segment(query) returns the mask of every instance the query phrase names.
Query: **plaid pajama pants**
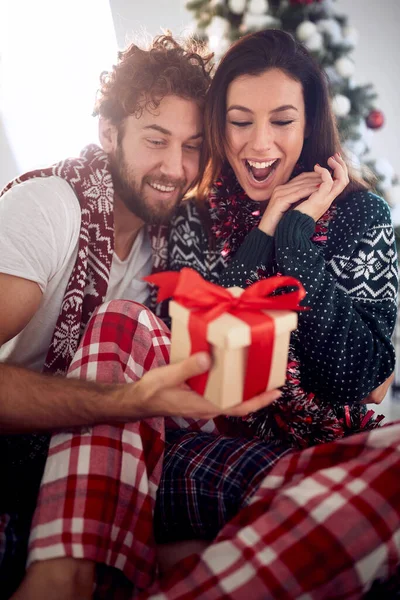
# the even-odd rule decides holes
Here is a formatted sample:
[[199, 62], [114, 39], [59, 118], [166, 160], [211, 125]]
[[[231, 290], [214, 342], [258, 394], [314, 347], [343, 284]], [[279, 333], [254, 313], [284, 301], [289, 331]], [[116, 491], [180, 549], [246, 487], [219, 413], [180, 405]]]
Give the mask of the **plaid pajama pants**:
[[[158, 418], [117, 426], [97, 426], [82, 432], [53, 436], [30, 539], [30, 561], [62, 556], [87, 558], [116, 569], [132, 582], [141, 599], [190, 599], [294, 598], [298, 599], [339, 598], [360, 598], [376, 582], [388, 581], [395, 576], [400, 560], [400, 423], [281, 457], [267, 473], [257, 474], [257, 467], [246, 460], [242, 494], [235, 502], [240, 511], [226, 524], [202, 556], [188, 557], [163, 579], [157, 579], [153, 517], [157, 495], [165, 497], [170, 478], [188, 478], [197, 470], [196, 444], [203, 437], [223, 463], [228, 458], [234, 465], [241, 455], [231, 447], [219, 448], [217, 422], [174, 419], [167, 421], [168, 434], [165, 470], [161, 473], [164, 454], [164, 421]], [[169, 334], [163, 324], [144, 308], [129, 302], [114, 302], [100, 308], [89, 326], [71, 368], [71, 375], [104, 381], [125, 382], [136, 381], [149, 369], [165, 363], [168, 359]], [[212, 485], [218, 480], [215, 495], [227, 494], [227, 513], [210, 518], [211, 524], [199, 512], [200, 501], [189, 501], [184, 520], [200, 537], [213, 537], [215, 528], [231, 517], [230, 496], [238, 491], [222, 484], [219, 469], [210, 469], [205, 459], [200, 463]], [[171, 516], [173, 534], [183, 536], [184, 525], [172, 520], [186, 502], [179, 493], [173, 495], [174, 506], [157, 503], [156, 518], [162, 526]], [[174, 462], [172, 453], [185, 446], [190, 459], [187, 463], [178, 453]], [[191, 485], [182, 482], [185, 497]]]
[[280, 445], [268, 444], [261, 441], [179, 430], [167, 430], [163, 470], [158, 490], [154, 518], [154, 530], [156, 541], [160, 543], [191, 539], [213, 540], [227, 522], [246, 506], [275, 462], [290, 450]]
[[[165, 435], [163, 419], [148, 419], [140, 422], [114, 426], [100, 425], [81, 432], [53, 435], [32, 531], [30, 560], [68, 555], [86, 557], [124, 572], [139, 588], [144, 587], [154, 578], [155, 568], [153, 517], [155, 511], [157, 540], [167, 541], [198, 537], [212, 539], [233, 515], [246, 504], [278, 457], [289, 451], [286, 447], [253, 440], [218, 435], [218, 429], [214, 421], [168, 420], [164, 467], [162, 471]], [[165, 364], [169, 358], [169, 330], [153, 314], [142, 306], [131, 302], [115, 301], [101, 307], [90, 322], [70, 369], [69, 375], [98, 381], [128, 383], [137, 380], [150, 369]]]

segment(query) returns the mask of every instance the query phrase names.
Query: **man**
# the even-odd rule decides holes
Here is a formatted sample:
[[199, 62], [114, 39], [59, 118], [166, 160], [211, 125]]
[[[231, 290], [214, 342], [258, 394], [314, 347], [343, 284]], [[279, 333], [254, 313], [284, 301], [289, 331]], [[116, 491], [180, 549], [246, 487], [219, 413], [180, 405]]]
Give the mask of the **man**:
[[[198, 176], [202, 155], [202, 106], [210, 78], [209, 57], [201, 55], [200, 49], [180, 46], [169, 36], [161, 36], [145, 51], [133, 44], [119, 55], [118, 64], [101, 78], [101, 88], [95, 111], [99, 118], [99, 135], [101, 146], [86, 147], [80, 158], [67, 160], [50, 168], [26, 174], [10, 184], [3, 192], [0, 203], [0, 447], [3, 470], [0, 500], [0, 594], [7, 598], [22, 575], [26, 549], [26, 538], [48, 447], [48, 435], [29, 435], [89, 424], [118, 422], [171, 414], [196, 416], [215, 415], [217, 410], [201, 397], [180, 386], [186, 379], [209, 368], [208, 355], [195, 356], [181, 364], [152, 371], [136, 385], [105, 385], [63, 378], [76, 351], [81, 336], [95, 308], [105, 301], [121, 298], [145, 304], [149, 293], [142, 278], [157, 267], [157, 241], [170, 217]], [[246, 413], [276, 397], [275, 392], [245, 406]], [[242, 414], [245, 410], [238, 406], [231, 414]], [[60, 376], [49, 378], [49, 372]]]

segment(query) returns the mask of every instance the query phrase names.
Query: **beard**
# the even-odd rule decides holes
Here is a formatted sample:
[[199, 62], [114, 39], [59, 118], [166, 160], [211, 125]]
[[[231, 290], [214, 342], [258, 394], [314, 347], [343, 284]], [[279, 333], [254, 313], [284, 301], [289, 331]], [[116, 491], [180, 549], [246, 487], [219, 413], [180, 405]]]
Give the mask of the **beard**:
[[158, 225], [168, 223], [177, 210], [187, 190], [187, 180], [174, 180], [168, 179], [161, 175], [157, 177], [157, 183], [167, 186], [175, 186], [179, 191], [178, 195], [168, 203], [164, 202], [153, 204], [147, 199], [145, 189], [147, 184], [155, 178], [147, 176], [142, 178], [140, 185], [137, 182], [132, 168], [128, 167], [122, 148], [119, 146], [114, 154], [109, 155], [110, 169], [115, 192], [129, 210], [145, 223], [151, 225]]

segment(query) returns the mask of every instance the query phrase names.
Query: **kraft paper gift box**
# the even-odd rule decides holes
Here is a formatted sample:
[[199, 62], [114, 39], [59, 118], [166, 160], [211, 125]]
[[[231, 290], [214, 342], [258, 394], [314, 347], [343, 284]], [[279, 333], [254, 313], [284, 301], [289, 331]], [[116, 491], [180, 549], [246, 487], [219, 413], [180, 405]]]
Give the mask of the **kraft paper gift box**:
[[[251, 344], [251, 326], [233, 314], [225, 313], [208, 324], [206, 340], [211, 346], [213, 361], [213, 365], [208, 375], [205, 389], [203, 393], [204, 397], [222, 409], [228, 408], [242, 402], [244, 398], [245, 380], [248, 354], [248, 350]], [[273, 341], [272, 359], [270, 365], [263, 363], [265, 371], [269, 370], [269, 375], [265, 390], [270, 390], [285, 385], [290, 335], [297, 326], [297, 313], [285, 310], [265, 310], [261, 312], [273, 320], [275, 333]], [[191, 353], [192, 344], [188, 327], [191, 310], [176, 301], [171, 300], [169, 307], [169, 313], [172, 319], [171, 338], [171, 349], [170, 362], [175, 363], [187, 358]], [[230, 293], [236, 297], [242, 294], [243, 290], [239, 288], [229, 288]]]
[[[237, 287], [226, 289], [206, 281], [195, 271], [185, 268], [179, 273], [174, 272], [158, 273], [145, 279], [160, 287], [158, 301], [173, 297], [169, 304], [169, 313], [172, 319], [170, 363], [176, 363], [199, 351], [210, 351], [214, 361], [209, 372], [191, 379], [187, 382], [194, 390], [222, 409], [228, 408], [267, 390], [278, 388], [285, 383], [290, 335], [297, 326], [297, 310], [302, 310], [298, 303], [306, 294], [300, 282], [291, 277], [272, 277], [256, 283], [245, 290]], [[288, 286], [298, 288], [296, 292], [270, 296], [273, 291]]]

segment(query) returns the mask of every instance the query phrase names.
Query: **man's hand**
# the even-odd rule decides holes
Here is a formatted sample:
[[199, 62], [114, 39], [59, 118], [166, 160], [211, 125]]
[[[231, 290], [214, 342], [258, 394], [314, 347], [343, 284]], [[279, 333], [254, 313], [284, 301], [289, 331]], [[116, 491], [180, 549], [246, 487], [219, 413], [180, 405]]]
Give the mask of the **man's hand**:
[[380, 404], [384, 399], [386, 395], [388, 390], [394, 379], [395, 373], [393, 372], [388, 379], [369, 394], [362, 402], [364, 404]]
[[222, 414], [233, 416], [242, 416], [260, 409], [278, 399], [281, 394], [279, 390], [265, 392], [252, 399], [230, 408], [221, 409], [192, 390], [184, 383], [190, 378], [208, 371], [211, 366], [211, 357], [207, 354], [202, 352], [193, 355], [179, 363], [161, 367], [151, 370], [143, 376], [141, 380], [133, 385], [130, 391], [127, 387], [123, 392], [124, 396], [122, 401], [125, 414], [129, 409], [129, 403], [134, 400], [134, 411], [138, 418], [145, 418], [155, 416], [179, 416], [206, 419], [210, 419]]

